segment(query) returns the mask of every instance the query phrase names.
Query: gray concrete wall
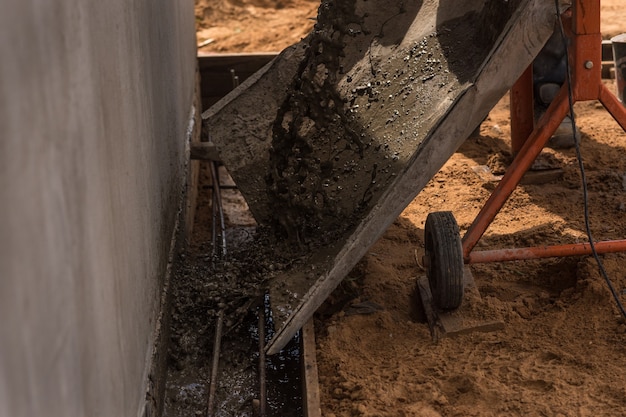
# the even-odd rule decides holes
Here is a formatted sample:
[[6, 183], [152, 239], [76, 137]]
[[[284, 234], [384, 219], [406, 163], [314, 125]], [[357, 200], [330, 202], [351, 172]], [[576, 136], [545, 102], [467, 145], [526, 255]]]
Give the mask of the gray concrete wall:
[[0, 416], [134, 416], [142, 414], [162, 286], [185, 173], [185, 140], [190, 122], [194, 82], [195, 50], [193, 1], [151, 0], [10, 0], [4, 3], [0, 15]]

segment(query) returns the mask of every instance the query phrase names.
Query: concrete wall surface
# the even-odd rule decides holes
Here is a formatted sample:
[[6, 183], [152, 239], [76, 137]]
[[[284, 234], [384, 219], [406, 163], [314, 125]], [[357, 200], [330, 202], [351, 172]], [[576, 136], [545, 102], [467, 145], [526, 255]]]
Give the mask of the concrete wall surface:
[[41, 416], [137, 416], [143, 413], [152, 342], [155, 335], [168, 254], [181, 197], [187, 160], [185, 140], [191, 119], [195, 64], [195, 45], [193, 1], [151, 0], [11, 0], [4, 2], [0, 16], [0, 272], [0, 417]]

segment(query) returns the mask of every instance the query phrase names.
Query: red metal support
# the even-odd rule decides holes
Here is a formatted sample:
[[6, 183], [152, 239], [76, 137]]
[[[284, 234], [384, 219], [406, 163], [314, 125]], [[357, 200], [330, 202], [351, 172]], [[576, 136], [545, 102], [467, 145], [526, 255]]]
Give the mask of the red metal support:
[[610, 90], [604, 85], [602, 85], [600, 91], [599, 95], [599, 99], [601, 103], [622, 128], [626, 132], [626, 108]]
[[[581, 243], [579, 244], [571, 244], [548, 246], [492, 250], [478, 251], [470, 253], [468, 261], [469, 264], [536, 259], [552, 257], [559, 257], [589, 255], [593, 254], [589, 243]], [[611, 241], [596, 242], [595, 249], [598, 254], [621, 252], [626, 251], [626, 240], [617, 240]]]
[[532, 65], [530, 65], [510, 90], [511, 134], [511, 144], [513, 155], [516, 155], [521, 149], [524, 143], [533, 131], [534, 125], [533, 92], [533, 76]]
[[[522, 100], [511, 107], [512, 139], [515, 158], [503, 177], [467, 231], [462, 240], [464, 263], [477, 262], [490, 262], [513, 259], [529, 259], [537, 257], [567, 256], [566, 254], [587, 254], [590, 249], [588, 244], [565, 245], [554, 247], [543, 247], [489, 251], [485, 254], [472, 253], [473, 249], [519, 183], [521, 179], [570, 110], [568, 83], [564, 84], [546, 112], [525, 140], [522, 134], [527, 127], [527, 121], [533, 117], [532, 107], [527, 104], [528, 98], [532, 99], [532, 74], [526, 71], [512, 90], [512, 100]], [[601, 69], [600, 0], [575, 0], [572, 17], [563, 19], [572, 41], [572, 46], [569, 58], [571, 70], [572, 101], [599, 100], [621, 127], [626, 131], [626, 109], [610, 91], [602, 84]], [[611, 247], [611, 251], [625, 251], [626, 245], [621, 241], [596, 243], [596, 248], [603, 248], [598, 251]], [[530, 93], [521, 91], [522, 87], [530, 89]], [[531, 114], [521, 114], [528, 110]]]
[[567, 99], [568, 92], [567, 85], [564, 85], [544, 115], [539, 121], [537, 126], [531, 135], [526, 141], [485, 204], [462, 239], [463, 253], [466, 264], [470, 253], [502, 207], [519, 183], [524, 174], [530, 167], [545, 145], [569, 111], [569, 105]]

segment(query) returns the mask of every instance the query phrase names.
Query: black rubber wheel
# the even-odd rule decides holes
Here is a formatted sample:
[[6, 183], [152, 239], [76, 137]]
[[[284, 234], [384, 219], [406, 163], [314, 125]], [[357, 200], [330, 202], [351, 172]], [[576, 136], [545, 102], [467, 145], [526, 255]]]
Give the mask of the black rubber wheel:
[[425, 225], [425, 258], [427, 273], [434, 304], [444, 310], [450, 310], [458, 308], [461, 304], [464, 295], [463, 272], [464, 265], [462, 247], [458, 225], [451, 212], [435, 212], [428, 215]]

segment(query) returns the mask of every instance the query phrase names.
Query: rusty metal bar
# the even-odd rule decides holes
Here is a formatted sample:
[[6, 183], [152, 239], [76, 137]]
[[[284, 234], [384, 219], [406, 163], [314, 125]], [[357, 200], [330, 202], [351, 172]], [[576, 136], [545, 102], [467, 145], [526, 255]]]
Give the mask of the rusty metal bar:
[[219, 224], [221, 247], [221, 256], [225, 257], [227, 252], [225, 226], [224, 214], [221, 197], [221, 187], [219, 179], [219, 174], [216, 163], [212, 161], [209, 164], [213, 183], [212, 192], [213, 201], [212, 206], [213, 213], [212, 224], [212, 233], [213, 251], [214, 259], [217, 254], [217, 239], [218, 235], [217, 230], [218, 230], [216, 225], [219, 219]]
[[513, 155], [515, 155], [519, 152], [526, 140], [532, 133], [534, 126], [533, 85], [532, 76], [533, 78], [532, 64], [524, 72], [510, 90], [510, 107], [511, 129], [511, 144]]
[[262, 302], [259, 308], [258, 321], [259, 351], [259, 362], [258, 366], [259, 374], [259, 417], [266, 417], [266, 408], [267, 400], [266, 395], [267, 391], [266, 386], [266, 365], [265, 342], [265, 317], [264, 310], [265, 306]]
[[519, 183], [524, 174], [530, 167], [545, 145], [569, 111], [568, 94], [568, 85], [564, 84], [558, 94], [548, 108], [543, 117], [539, 120], [538, 125], [524, 144], [501, 180], [498, 184], [466, 233], [462, 240], [464, 261], [468, 261], [470, 253], [502, 207]]
[[223, 309], [219, 311], [218, 316], [214, 341], [212, 364], [208, 397], [207, 404], [207, 417], [214, 417], [215, 400], [215, 396], [219, 363], [221, 340], [223, 328], [224, 315], [224, 311]]
[[[587, 243], [581, 243], [577, 244], [571, 244], [548, 246], [520, 248], [478, 251], [471, 252], [467, 263], [471, 264], [521, 260], [525, 260], [555, 257], [590, 255], [592, 254], [591, 244]], [[626, 240], [615, 240], [613, 241], [594, 242], [595, 248], [598, 254], [619, 252], [626, 251]]]

